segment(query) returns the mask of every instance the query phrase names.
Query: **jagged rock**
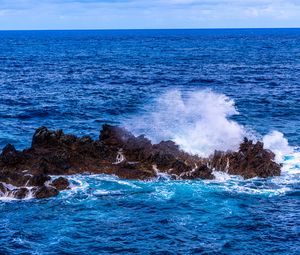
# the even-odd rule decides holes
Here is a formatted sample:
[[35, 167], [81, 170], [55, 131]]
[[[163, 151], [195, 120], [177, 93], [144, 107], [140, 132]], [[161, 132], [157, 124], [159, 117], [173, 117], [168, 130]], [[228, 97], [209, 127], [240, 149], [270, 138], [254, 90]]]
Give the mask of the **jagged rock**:
[[99, 140], [104, 144], [107, 146], [112, 146], [122, 148], [127, 142], [130, 138], [133, 139], [135, 138], [131, 133], [124, 129], [116, 126], [112, 126], [107, 124], [104, 124], [100, 133]]
[[210, 180], [214, 179], [214, 174], [213, 176], [212, 170], [205, 165], [201, 165], [201, 166], [194, 169], [190, 171], [182, 173], [180, 176], [183, 179], [203, 179]]
[[0, 156], [0, 162], [1, 160], [3, 164], [8, 165], [14, 165], [21, 161], [21, 156], [19, 152], [17, 151], [13, 145], [9, 144], [4, 147]]
[[42, 126], [43, 127], [38, 128], [33, 136], [32, 142], [32, 146], [33, 148], [39, 146], [54, 146], [59, 144], [59, 140], [62, 134], [62, 130], [53, 131], [49, 131], [46, 127]]
[[0, 182], [2, 182], [10, 184], [17, 187], [30, 186], [43, 186], [46, 181], [50, 180], [50, 177], [42, 174], [40, 175], [34, 175], [23, 172], [1, 171], [0, 174]]
[[[169, 174], [180, 176], [183, 173], [187, 172], [191, 172], [193, 168], [192, 167], [192, 166], [185, 164], [183, 161], [175, 159], [174, 160], [170, 162], [172, 162], [171, 167], [168, 171]], [[159, 168], [159, 165], [158, 166]]]
[[274, 161], [275, 156], [273, 152], [270, 151], [263, 148], [263, 142], [258, 142], [254, 144], [252, 141], [245, 138], [238, 152], [224, 152], [216, 151], [210, 160], [210, 166], [215, 169], [221, 171], [227, 172], [229, 174], [240, 175], [247, 179], [249, 178], [258, 177], [266, 178], [272, 176], [279, 176], [281, 171], [281, 166]]
[[[117, 175], [121, 178], [146, 180], [156, 177], [158, 172], [170, 174], [175, 179], [214, 179], [213, 173], [214, 169], [236, 175], [240, 175], [245, 178], [260, 177], [266, 177], [280, 175], [280, 165], [274, 162], [274, 153], [263, 148], [262, 142], [254, 143], [246, 139], [240, 146], [239, 152], [215, 152], [210, 158], [203, 158], [183, 152], [173, 141], [163, 141], [157, 144], [152, 144], [150, 140], [143, 136], [135, 136], [123, 128], [104, 124], [98, 140], [94, 140], [88, 136], [79, 138], [73, 135], [64, 134], [63, 130], [52, 131], [44, 127], [39, 127], [33, 135], [31, 148], [19, 152], [11, 145], [7, 145], [3, 150], [0, 156], [0, 182], [14, 185], [17, 190], [13, 191], [17, 197], [26, 196], [26, 187], [33, 187], [33, 197], [43, 198], [57, 195], [59, 191], [67, 189], [69, 185], [68, 181], [61, 177], [50, 183], [50, 175], [64, 175], [86, 173], [86, 172], [98, 174], [100, 173]], [[0, 185], [0, 196], [8, 191], [4, 185]]]

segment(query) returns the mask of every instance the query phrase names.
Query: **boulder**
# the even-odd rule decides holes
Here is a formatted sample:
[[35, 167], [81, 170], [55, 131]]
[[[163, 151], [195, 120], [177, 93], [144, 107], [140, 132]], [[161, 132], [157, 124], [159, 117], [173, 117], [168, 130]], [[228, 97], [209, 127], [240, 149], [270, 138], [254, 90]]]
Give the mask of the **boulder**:
[[66, 178], [60, 177], [52, 181], [51, 186], [55, 187], [58, 191], [60, 191], [65, 190], [69, 188], [69, 182]]
[[53, 197], [53, 196], [57, 196], [59, 193], [59, 192], [56, 188], [49, 186], [47, 186], [43, 185], [43, 186], [35, 188], [33, 190], [34, 197], [39, 199]]
[[43, 127], [38, 128], [35, 132], [32, 139], [32, 148], [44, 146], [55, 146], [59, 145], [60, 141], [60, 138], [62, 134], [62, 130], [53, 131], [49, 131], [46, 127], [42, 126]]

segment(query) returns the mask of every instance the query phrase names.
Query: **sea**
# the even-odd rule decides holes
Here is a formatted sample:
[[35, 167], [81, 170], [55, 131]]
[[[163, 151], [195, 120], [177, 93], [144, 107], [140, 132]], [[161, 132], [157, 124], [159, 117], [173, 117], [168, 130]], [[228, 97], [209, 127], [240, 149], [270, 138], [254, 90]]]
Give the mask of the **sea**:
[[275, 152], [277, 162], [282, 164], [282, 176], [263, 179], [256, 178], [247, 180], [215, 171], [215, 180], [194, 180], [188, 181], [172, 180], [166, 175], [147, 181], [128, 180], [106, 175], [74, 175], [68, 177], [72, 189], [60, 193], [57, 197], [39, 200], [30, 197], [20, 201], [9, 197], [0, 197], [0, 254], [81, 254], [273, 254], [296, 255], [300, 253], [300, 29], [185, 29], [179, 30], [106, 30], [34, 31], [0, 31], [0, 148], [11, 142], [19, 151], [30, 146], [33, 133], [40, 125], [81, 136], [88, 135], [97, 140], [103, 123], [122, 126], [137, 135], [144, 134], [154, 143], [163, 140], [174, 140], [184, 151], [206, 157], [216, 150], [236, 150], [245, 136], [257, 141], [263, 141], [266, 148]]

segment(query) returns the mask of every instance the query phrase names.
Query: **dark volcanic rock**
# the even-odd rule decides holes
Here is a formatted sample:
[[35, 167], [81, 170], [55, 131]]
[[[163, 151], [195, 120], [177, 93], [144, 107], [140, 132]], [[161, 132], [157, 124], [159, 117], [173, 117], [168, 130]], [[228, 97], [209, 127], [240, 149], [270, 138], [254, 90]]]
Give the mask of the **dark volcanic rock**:
[[27, 194], [28, 196], [29, 190], [26, 188], [22, 188], [18, 189], [15, 189], [9, 192], [9, 195], [12, 196], [17, 199], [22, 199], [26, 198]]
[[272, 152], [263, 148], [263, 143], [259, 142], [255, 144], [251, 141], [245, 138], [243, 143], [241, 144], [238, 152], [222, 152], [216, 151], [211, 158], [210, 163], [211, 167], [217, 170], [226, 172], [230, 174], [236, 175], [240, 175], [247, 179], [247, 178], [260, 177], [264, 178], [272, 176], [279, 176], [281, 172], [280, 165], [274, 162], [275, 154]]
[[35, 175], [31, 176], [26, 184], [26, 186], [41, 186], [45, 184], [45, 182], [50, 180], [51, 178], [48, 176], [44, 174], [38, 174], [40, 175]]
[[0, 156], [0, 161], [2, 161], [2, 164], [6, 165], [10, 165], [11, 166], [16, 164], [20, 162], [21, 160], [21, 153], [18, 152], [13, 145], [9, 144], [4, 147], [2, 152]]
[[[263, 148], [263, 144], [259, 142], [255, 144], [246, 139], [241, 145], [238, 152], [216, 152], [209, 158], [201, 158], [196, 155], [191, 155], [183, 151], [173, 141], [163, 141], [157, 144], [152, 144], [150, 140], [143, 136], [135, 136], [123, 128], [104, 124], [98, 140], [94, 140], [87, 136], [79, 138], [73, 135], [64, 134], [62, 130], [52, 131], [44, 127], [38, 128], [33, 136], [32, 147], [21, 152], [16, 150], [13, 145], [7, 145], [3, 150], [0, 156], [0, 196], [9, 193], [18, 198], [25, 198], [28, 193], [28, 187], [32, 187], [33, 195], [38, 198], [44, 198], [54, 196], [60, 191], [69, 188], [69, 182], [63, 177], [58, 178], [51, 182], [49, 175], [66, 175], [84, 173], [101, 173], [117, 175], [121, 178], [146, 180], [157, 176], [159, 172], [166, 173], [176, 179], [214, 179], [213, 173], [214, 169], [241, 176], [245, 178], [274, 176], [280, 174], [280, 166], [274, 162], [274, 154]], [[8, 190], [2, 183], [10, 184], [17, 188], [13, 190]]]
[[200, 165], [202, 166], [195, 168], [197, 169], [191, 170], [192, 171], [182, 173], [180, 176], [183, 179], [205, 179], [210, 180], [214, 179], [214, 175], [212, 174], [212, 170], [205, 165]]
[[43, 198], [47, 198], [51, 197], [56, 196], [60, 193], [59, 192], [56, 188], [49, 186], [45, 186], [46, 185], [36, 188], [33, 189], [33, 193], [35, 198], [39, 198], [39, 199]]
[[66, 178], [60, 177], [58, 178], [53, 181], [52, 180], [51, 186], [55, 187], [55, 188], [59, 191], [65, 190], [69, 188], [69, 182]]
[[62, 134], [62, 130], [53, 131], [49, 131], [46, 127], [41, 127], [37, 129], [33, 136], [32, 143], [32, 148], [40, 146], [55, 146], [59, 145], [60, 141], [60, 138]]
[[30, 180], [31, 176], [31, 175], [24, 174], [19, 172], [10, 171], [6, 170], [7, 171], [1, 171], [0, 174], [0, 182], [7, 183], [17, 187], [25, 186], [28, 181]]
[[3, 196], [7, 191], [7, 190], [3, 183], [0, 183], [0, 198], [2, 194]]

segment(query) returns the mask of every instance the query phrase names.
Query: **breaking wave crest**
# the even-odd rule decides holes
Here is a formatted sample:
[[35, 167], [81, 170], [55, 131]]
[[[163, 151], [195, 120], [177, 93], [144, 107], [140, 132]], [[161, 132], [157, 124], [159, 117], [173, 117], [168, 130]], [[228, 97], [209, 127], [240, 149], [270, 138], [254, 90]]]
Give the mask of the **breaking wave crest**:
[[178, 144], [185, 151], [203, 156], [208, 156], [216, 150], [222, 150], [237, 149], [244, 136], [246, 135], [246, 131], [244, 127], [229, 118], [238, 114], [233, 100], [222, 94], [215, 93], [209, 90], [205, 90], [182, 95], [181, 91], [175, 90], [167, 93], [158, 98], [154, 105], [146, 109], [146, 114], [135, 118], [126, 125], [130, 130], [136, 134], [145, 133], [153, 142], [158, 142], [162, 140], [172, 140]]
[[[169, 139], [174, 141], [185, 151], [207, 157], [216, 150], [236, 150], [245, 136], [258, 141], [254, 131], [249, 130], [230, 118], [238, 114], [234, 101], [225, 95], [216, 93], [210, 90], [204, 90], [184, 94], [176, 89], [159, 97], [153, 105], [146, 106], [144, 114], [130, 119], [124, 126], [136, 135], [144, 134], [154, 142], [158, 142]], [[158, 179], [148, 182], [122, 180], [114, 176], [100, 175], [76, 175], [67, 177], [71, 184], [71, 189], [60, 194], [63, 199], [76, 197], [79, 201], [87, 199], [94, 199], [107, 196], [126, 196], [147, 193], [155, 197], [171, 197], [170, 189], [173, 195], [183, 187], [187, 188], [191, 185], [191, 189], [197, 193], [201, 189], [201, 195], [204, 191], [211, 192], [224, 190], [230, 192], [237, 193], [279, 195], [293, 192], [295, 185], [299, 185], [300, 173], [300, 150], [289, 145], [288, 141], [281, 132], [273, 131], [262, 137], [265, 148], [272, 150], [276, 156], [276, 161], [282, 164], [282, 176], [265, 179], [255, 178], [247, 181], [238, 176], [231, 176], [225, 173], [215, 172], [215, 180], [197, 181], [171, 181], [166, 174], [159, 174]], [[12, 197], [7, 195], [0, 200], [12, 200]]]
[[210, 90], [205, 90], [189, 92], [184, 94], [176, 89], [163, 95], [156, 100], [154, 104], [146, 107], [144, 115], [136, 117], [128, 122], [125, 126], [137, 135], [144, 134], [154, 142], [170, 139], [177, 143], [182, 149], [190, 153], [197, 154], [201, 156], [208, 156], [216, 150], [236, 150], [244, 137], [248, 137], [254, 140], [262, 140], [264, 144], [265, 148], [272, 150], [276, 155], [275, 160], [282, 165], [282, 177], [271, 178], [272, 180], [267, 187], [262, 186], [257, 189], [257, 184], [261, 181], [247, 181], [241, 180], [237, 177], [227, 176], [226, 174], [215, 173], [217, 181], [225, 183], [227, 188], [235, 188], [248, 192], [259, 192], [265, 190], [272, 190], [279, 193], [286, 190], [286, 184], [296, 181], [300, 175], [300, 157], [299, 150], [290, 146], [283, 133], [277, 131], [273, 131], [262, 137], [255, 135], [257, 131], [247, 129], [242, 125], [231, 119], [235, 115], [239, 114], [232, 99], [223, 94], [216, 93]]
[[277, 131], [273, 131], [263, 137], [263, 141], [265, 148], [266, 148], [274, 152], [276, 156], [276, 161], [280, 163], [281, 162], [283, 161], [285, 156], [290, 154], [294, 152], [293, 151], [294, 149], [290, 146], [289, 145], [288, 141], [281, 132]]
[[[178, 144], [182, 149], [190, 153], [197, 154], [201, 156], [208, 156], [216, 150], [236, 150], [245, 136], [254, 140], [258, 140], [255, 131], [247, 129], [242, 125], [232, 119], [233, 115], [238, 115], [239, 113], [235, 106], [235, 101], [223, 94], [216, 93], [210, 90], [205, 90], [190, 92], [184, 94], [178, 90], [173, 90], [161, 96], [152, 104], [145, 107], [145, 113], [141, 116], [135, 116], [124, 124], [128, 129], [137, 135], [144, 134], [155, 143], [159, 142], [163, 140], [172, 140]], [[282, 161], [284, 155], [292, 153], [293, 149], [289, 146], [288, 141], [283, 134], [277, 131], [273, 131], [262, 138], [266, 148], [272, 150], [276, 155], [276, 161]]]

